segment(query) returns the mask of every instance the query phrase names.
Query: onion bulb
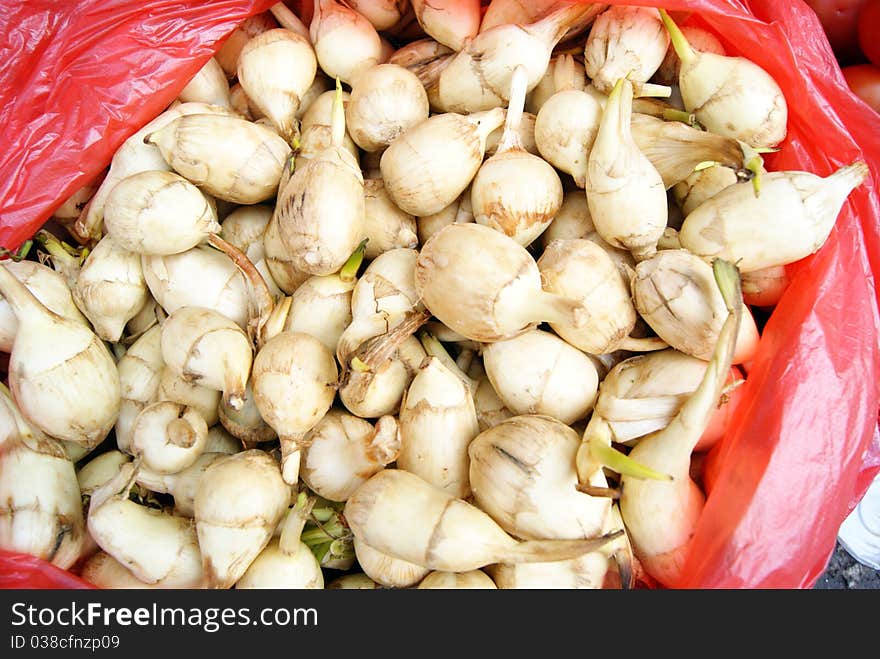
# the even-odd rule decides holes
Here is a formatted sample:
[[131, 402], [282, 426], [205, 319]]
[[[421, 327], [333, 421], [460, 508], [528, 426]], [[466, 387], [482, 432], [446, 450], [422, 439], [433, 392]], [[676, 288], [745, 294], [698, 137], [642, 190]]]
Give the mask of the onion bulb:
[[361, 14], [338, 0], [314, 0], [314, 14], [310, 26], [310, 33], [319, 65], [324, 72], [332, 78], [337, 78], [351, 86], [359, 75], [380, 63], [382, 59], [382, 43], [376, 28]]
[[161, 349], [161, 327], [157, 325], [147, 331], [131, 345], [124, 356], [116, 363], [121, 387], [121, 402], [119, 414], [115, 424], [116, 443], [120, 451], [131, 453], [132, 425], [142, 409], [155, 400], [159, 389], [160, 378], [164, 365]]
[[270, 129], [234, 116], [200, 114], [181, 117], [144, 137], [148, 143], [156, 145], [167, 163], [179, 174], [206, 192], [220, 199], [240, 204], [251, 204], [265, 201], [276, 194], [283, 166], [292, 149], [284, 139]]
[[486, 373], [494, 389], [507, 408], [516, 414], [538, 414], [552, 416], [567, 425], [585, 417], [592, 408], [597, 396], [599, 380], [595, 366], [587, 355], [550, 332], [535, 329], [513, 338], [485, 345], [483, 352], [483, 361]]
[[753, 147], [773, 147], [782, 142], [787, 133], [788, 109], [783, 92], [772, 76], [753, 62], [743, 57], [732, 57], [694, 49], [689, 44], [681, 31], [662, 8], [659, 13], [671, 37], [672, 44], [681, 62], [678, 83], [685, 109], [694, 113], [697, 119], [708, 131], [742, 141]]
[[399, 416], [400, 430], [400, 450], [396, 464], [398, 468], [414, 473], [429, 483], [460, 499], [466, 498], [470, 492], [468, 477], [468, 446], [479, 431], [478, 423], [471, 390], [456, 373], [447, 368], [437, 357], [430, 356], [426, 359], [408, 387], [401, 403]]
[[[367, 576], [377, 583], [389, 588], [408, 588], [416, 585], [431, 571], [423, 566], [386, 554], [371, 547], [354, 536], [354, 547], [358, 564]], [[398, 528], [398, 533], [406, 533], [405, 528]]]
[[799, 171], [775, 171], [764, 176], [760, 196], [756, 197], [750, 186], [735, 186], [726, 188], [699, 206], [686, 216], [679, 235], [683, 247], [703, 259], [722, 258], [735, 262], [740, 270], [745, 273], [795, 262], [818, 251], [827, 239], [848, 196], [869, 174], [868, 166], [862, 160], [843, 167], [826, 177]]
[[482, 17], [480, 0], [411, 0], [411, 4], [418, 21], [426, 33], [440, 43], [456, 51], [460, 51], [479, 31]]
[[88, 530], [101, 549], [129, 569], [136, 578], [153, 586], [169, 588], [200, 588], [205, 585], [201, 554], [195, 526], [191, 519], [166, 514], [131, 501], [128, 494], [135, 483], [136, 469], [134, 463], [125, 463], [115, 477], [92, 493], [88, 514]]
[[470, 339], [484, 343], [513, 337], [535, 327], [539, 322], [566, 322], [578, 328], [586, 321], [586, 311], [580, 303], [542, 290], [540, 272], [533, 258], [524, 248], [502, 233], [478, 224], [452, 224], [442, 229], [425, 244], [419, 254], [416, 269], [416, 288], [426, 307], [449, 328]]
[[501, 107], [507, 103], [513, 72], [518, 65], [526, 67], [527, 91], [533, 89], [544, 75], [549, 65], [553, 49], [570, 29], [590, 24], [605, 5], [576, 3], [559, 7], [540, 20], [523, 25], [500, 25], [480, 33], [465, 44], [443, 69], [436, 84], [436, 98], [441, 110], [447, 112], [470, 113]]
[[332, 353], [317, 339], [307, 334], [296, 332], [281, 332], [267, 341], [258, 352], [253, 364], [252, 385], [256, 404], [261, 416], [278, 434], [282, 450], [282, 470], [285, 482], [296, 485], [301, 459], [300, 450], [304, 445], [306, 435], [328, 411], [335, 396], [338, 373]]
[[612, 6], [597, 17], [586, 41], [584, 55], [585, 70], [594, 87], [607, 94], [611, 91], [618, 79], [627, 78], [638, 88], [652, 77], [663, 62], [670, 40], [656, 9], [648, 7]]
[[[398, 469], [385, 469], [372, 477], [351, 496], [346, 504], [345, 513], [357, 543], [362, 542], [382, 553], [433, 570], [464, 573], [497, 562], [542, 562], [570, 559], [592, 551], [618, 536], [620, 532], [589, 539], [570, 540], [518, 541], [508, 535], [486, 514], [479, 509], [427, 483], [414, 474]], [[402, 528], [397, 520], [407, 520], [406, 529]]]
[[208, 427], [204, 419], [194, 409], [168, 401], [161, 401], [146, 406], [134, 420], [131, 431], [131, 449], [134, 457], [140, 457], [144, 466], [156, 472], [167, 474], [177, 473], [193, 464], [202, 453], [207, 442]]
[[233, 409], [241, 408], [252, 363], [252, 345], [246, 334], [232, 321], [213, 310], [202, 307], [182, 307], [171, 314], [163, 323], [161, 341], [163, 358], [167, 366], [186, 381], [223, 392], [224, 398]]
[[[580, 437], [575, 431], [552, 417], [532, 415], [514, 416], [478, 435], [468, 448], [471, 481], [476, 505], [488, 514], [506, 531], [516, 537], [526, 539], [572, 539], [591, 538], [601, 533], [611, 506], [611, 499], [591, 496], [577, 490], [578, 478], [575, 468], [575, 457], [580, 445]], [[603, 475], [597, 472], [598, 484], [605, 484]]]
[[368, 421], [341, 410], [331, 409], [315, 426], [304, 439], [305, 446], [300, 467], [300, 477], [310, 489], [320, 496], [331, 501], [345, 501], [365, 481], [397, 458], [400, 446], [397, 420], [391, 416], [383, 416], [376, 421], [375, 426]]
[[216, 58], [211, 57], [193, 77], [181, 91], [178, 97], [181, 102], [200, 102], [226, 108], [231, 108], [229, 84], [225, 73]]
[[496, 585], [486, 573], [480, 570], [460, 573], [441, 572], [435, 571], [430, 573], [421, 581], [416, 588], [421, 589], [497, 589]]
[[241, 578], [254, 560], [269, 543], [274, 530], [286, 511], [290, 500], [290, 488], [283, 480], [277, 463], [265, 452], [258, 450], [248, 450], [216, 460], [205, 470], [197, 486], [194, 503], [195, 524], [201, 549], [206, 580], [208, 588], [229, 588]]
[[24, 416], [33, 426], [52, 437], [77, 443], [87, 448], [95, 447], [105, 438], [115, 423], [119, 412], [121, 397], [119, 376], [114, 359], [105, 345], [89, 328], [51, 312], [8, 270], [5, 264], [0, 264], [0, 292], [16, 315], [19, 325], [9, 360], [8, 379], [13, 398]]
[[[686, 250], [660, 250], [652, 257], [638, 264], [631, 283], [634, 304], [640, 315], [662, 339], [680, 351], [706, 361], [711, 358], [725, 319], [725, 303], [714, 280], [711, 265]], [[743, 310], [732, 363], [750, 362], [756, 352], [759, 336], [754, 320], [748, 310]]]
[[235, 585], [235, 590], [250, 589], [324, 589], [324, 580], [320, 565], [308, 547], [300, 542], [295, 552], [288, 553], [281, 548], [278, 540], [272, 540], [251, 563]]
[[[49, 310], [58, 315], [87, 327], [89, 322], [79, 309], [73, 299], [70, 288], [64, 276], [46, 265], [33, 261], [26, 260], [18, 261], [8, 260], [3, 265], [14, 276]], [[19, 325], [15, 312], [6, 300], [0, 297], [0, 352], [11, 353], [13, 344]]]
[[334, 103], [331, 146], [295, 169], [289, 181], [279, 193], [273, 220], [295, 269], [315, 275], [327, 275], [337, 271], [342, 267], [364, 237], [365, 209], [363, 177], [358, 163], [342, 145], [345, 125], [341, 88], [338, 84]]
[[743, 304], [736, 267], [718, 258], [713, 264], [716, 279], [728, 312], [709, 365], [699, 386], [667, 427], [653, 435], [642, 439], [630, 454], [629, 458], [654, 470], [669, 475], [669, 479], [644, 479], [622, 474], [620, 511], [629, 533], [636, 556], [649, 575], [664, 585], [672, 585], [679, 577], [694, 529], [705, 503], [705, 496], [689, 476], [691, 453], [702, 435], [717, 404], [730, 368]]
[[317, 70], [317, 60], [311, 44], [308, 39], [291, 30], [280, 28], [267, 31], [249, 40], [241, 50], [237, 67], [238, 79], [249, 99], [271, 122], [281, 136], [291, 144], [297, 136], [296, 116], [302, 100], [314, 81]]
[[32, 428], [21, 414], [4, 386], [0, 385], [0, 503], [0, 549], [11, 552], [21, 552], [43, 559], [63, 569], [69, 569], [80, 556], [86, 537], [80, 490], [73, 464], [68, 458], [61, 443]]
[[469, 185], [482, 163], [488, 135], [504, 122], [506, 112], [497, 108], [487, 112], [478, 112], [468, 115], [449, 113], [435, 115], [413, 127], [393, 141], [382, 155], [380, 166], [386, 189], [399, 208], [415, 216], [431, 215], [450, 205]]
[[597, 136], [589, 155], [585, 189], [593, 222], [600, 235], [611, 245], [630, 250], [637, 261], [652, 255], [667, 223], [667, 204], [665, 187], [661, 176], [636, 145], [631, 132], [632, 98], [633, 94], [632, 83], [622, 78], [615, 86], [604, 108]]
[[346, 111], [346, 124], [351, 137], [358, 146], [366, 151], [373, 152], [388, 146], [392, 141], [412, 127], [427, 119], [429, 115], [428, 99], [424, 88], [416, 75], [398, 64], [382, 64], [365, 71], [353, 85]]
[[496, 153], [482, 164], [471, 184], [471, 202], [476, 222], [493, 228], [506, 234], [522, 245], [528, 245], [546, 229], [561, 206], [563, 198], [562, 184], [554, 168], [540, 157], [530, 154], [524, 149], [518, 133], [526, 93], [527, 75], [525, 67], [518, 65], [512, 76], [504, 133]]

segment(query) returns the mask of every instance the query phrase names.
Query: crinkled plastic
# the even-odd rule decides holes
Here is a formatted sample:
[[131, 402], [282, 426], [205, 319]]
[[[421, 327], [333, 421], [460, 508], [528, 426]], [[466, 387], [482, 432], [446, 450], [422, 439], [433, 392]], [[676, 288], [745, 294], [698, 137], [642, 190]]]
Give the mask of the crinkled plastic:
[[[826, 245], [815, 255], [791, 267], [792, 282], [767, 324], [749, 374], [745, 399], [735, 425], [708, 458], [712, 486], [678, 587], [697, 588], [810, 588], [828, 563], [839, 526], [880, 468], [880, 439], [877, 434], [880, 369], [880, 317], [875, 277], [880, 271], [880, 118], [848, 90], [818, 19], [800, 0], [741, 2], [734, 0], [644, 0], [610, 3], [665, 7], [671, 11], [691, 11], [721, 38], [730, 53], [744, 55], [766, 69], [781, 85], [789, 105], [789, 135], [779, 152], [766, 158], [769, 170], [803, 169], [823, 176], [860, 158], [869, 163], [873, 176], [851, 194]], [[160, 112], [218, 47], [237, 22], [272, 5], [272, 1], [82, 0], [76, 3], [0, 0], [0, 56], [5, 65], [0, 75], [0, 245], [13, 249], [32, 234], [70, 194], [100, 173], [124, 138]], [[0, 554], [0, 584], [21, 587], [73, 586], [70, 581], [33, 559]]]

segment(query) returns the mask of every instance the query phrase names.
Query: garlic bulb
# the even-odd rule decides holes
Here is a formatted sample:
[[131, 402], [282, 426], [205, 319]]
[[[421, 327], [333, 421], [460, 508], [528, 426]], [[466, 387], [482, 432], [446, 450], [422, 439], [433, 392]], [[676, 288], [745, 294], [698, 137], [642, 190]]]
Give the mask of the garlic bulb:
[[663, 62], [670, 40], [656, 9], [647, 7], [612, 6], [597, 17], [586, 41], [584, 53], [585, 71], [595, 87], [605, 93], [609, 93], [619, 79], [627, 78], [637, 87], [651, 78]]
[[471, 184], [471, 202], [476, 222], [493, 228], [506, 234], [523, 246], [530, 244], [546, 229], [561, 206], [563, 198], [562, 184], [553, 167], [544, 160], [525, 151], [517, 133], [525, 99], [527, 76], [525, 67], [518, 65], [512, 76], [504, 135], [496, 153], [482, 164]]
[[376, 421], [375, 427], [368, 421], [338, 409], [331, 409], [306, 436], [300, 468], [300, 477], [310, 489], [320, 496], [331, 501], [345, 501], [365, 481], [397, 458], [400, 445], [397, 422], [393, 416], [384, 416]]
[[161, 372], [164, 366], [161, 349], [161, 327], [156, 325], [142, 335], [138, 340], [134, 342], [117, 364], [121, 388], [121, 401], [120, 410], [115, 425], [115, 437], [119, 450], [127, 453], [131, 452], [132, 427], [141, 410], [154, 400], [158, 392]]
[[[27, 260], [17, 261], [7, 260], [4, 264], [8, 272], [20, 281], [47, 309], [60, 316], [87, 327], [90, 323], [80, 311], [72, 298], [71, 291], [64, 277], [53, 269], [43, 264]], [[10, 353], [19, 327], [18, 319], [11, 305], [0, 296], [0, 352]]]
[[[453, 572], [467, 572], [496, 562], [541, 562], [570, 559], [596, 549], [621, 534], [615, 533], [590, 539], [568, 540], [518, 541], [508, 535], [485, 512], [433, 486], [411, 473], [397, 469], [386, 469], [373, 476], [350, 497], [345, 508], [345, 514], [355, 538], [356, 551], [360, 542], [383, 554], [434, 570]], [[404, 533], [398, 520], [409, 520]]]
[[186, 381], [223, 392], [224, 399], [234, 409], [238, 409], [242, 404], [253, 358], [251, 342], [246, 335], [234, 322], [207, 307], [182, 307], [171, 314], [163, 324], [161, 340], [163, 358], [167, 366]]
[[[589, 538], [601, 533], [611, 505], [611, 499], [590, 496], [577, 490], [578, 478], [575, 469], [575, 457], [580, 445], [580, 437], [575, 431], [552, 417], [526, 415], [513, 417], [478, 435], [468, 449], [471, 462], [470, 473], [475, 503], [511, 535], [527, 539], [566, 539]], [[604, 484], [604, 476], [597, 472], [598, 484]]]
[[480, 570], [460, 573], [441, 572], [435, 571], [430, 573], [421, 581], [417, 587], [419, 589], [497, 589], [496, 585], [486, 573]]
[[573, 346], [590, 354], [601, 355], [621, 349], [640, 351], [665, 348], [666, 344], [661, 341], [631, 337], [637, 318], [627, 283], [609, 254], [594, 241], [582, 239], [556, 240], [547, 246], [538, 263], [545, 290], [568, 299], [577, 300], [585, 310], [586, 317], [580, 326], [575, 326], [563, 319], [549, 322], [554, 331]]
[[273, 221], [296, 269], [315, 275], [328, 275], [339, 270], [357, 248], [364, 236], [365, 210], [363, 178], [359, 165], [342, 146], [345, 124], [340, 85], [334, 102], [331, 146], [295, 169], [289, 181], [279, 193]]
[[443, 69], [436, 84], [436, 97], [441, 110], [447, 112], [470, 113], [501, 107], [507, 103], [513, 70], [520, 64], [526, 68], [527, 90], [533, 89], [545, 74], [554, 48], [570, 29], [588, 25], [605, 5], [576, 3], [561, 6], [540, 20], [524, 25], [500, 25], [480, 33], [464, 45]]
[[9, 359], [8, 380], [15, 401], [24, 416], [34, 427], [56, 439], [71, 441], [90, 449], [103, 441], [115, 423], [119, 412], [121, 396], [119, 376], [113, 357], [105, 345], [89, 328], [51, 312], [8, 270], [5, 264], [0, 264], [0, 292], [15, 313], [19, 324]]
[[[687, 250], [662, 250], [637, 266], [631, 283], [633, 301], [639, 314], [661, 338], [680, 351], [706, 361], [710, 360], [725, 318], [725, 305], [714, 279], [711, 266]], [[756, 352], [759, 336], [754, 320], [748, 310], [744, 309], [736, 340], [733, 363], [749, 362]]]
[[753, 147], [774, 147], [786, 137], [788, 113], [786, 100], [780, 86], [769, 73], [746, 58], [721, 55], [691, 48], [682, 32], [662, 8], [659, 13], [671, 37], [672, 44], [681, 62], [678, 82], [685, 110], [694, 113], [697, 119], [708, 131], [742, 141]]
[[306, 545], [301, 542], [294, 553], [287, 553], [279, 547], [279, 540], [272, 540], [250, 564], [245, 572], [235, 585], [235, 590], [250, 589], [324, 589], [324, 580], [320, 565]]
[[226, 108], [231, 108], [228, 80], [224, 71], [216, 58], [211, 57], [193, 77], [181, 91], [178, 97], [181, 102], [200, 102]]
[[[367, 576], [377, 583], [389, 588], [408, 588], [416, 585], [428, 574], [430, 570], [414, 563], [388, 555], [371, 547], [355, 536], [354, 545], [358, 564]], [[405, 529], [401, 528], [397, 532], [406, 533]]]
[[300, 453], [306, 435], [328, 411], [335, 396], [338, 372], [332, 353], [317, 339], [307, 334], [295, 332], [282, 332], [267, 341], [258, 352], [253, 364], [252, 383], [254, 399], [261, 416], [278, 434], [282, 449], [282, 471], [286, 482], [292, 485], [297, 482], [301, 458]]
[[479, 32], [482, 16], [480, 0], [411, 0], [411, 4], [418, 21], [426, 33], [440, 43], [456, 51], [460, 50]]
[[204, 419], [194, 409], [168, 401], [161, 401], [146, 406], [138, 415], [134, 421], [131, 430], [131, 449], [134, 457], [140, 457], [144, 466], [156, 472], [168, 474], [177, 473], [193, 464], [202, 453], [207, 442], [208, 427]]
[[760, 196], [756, 197], [750, 186], [735, 186], [724, 189], [688, 214], [679, 234], [682, 246], [703, 259], [722, 258], [737, 263], [738, 268], [745, 273], [795, 262], [818, 251], [827, 239], [849, 194], [866, 179], [869, 172], [867, 165], [861, 161], [842, 167], [826, 178], [807, 172], [773, 172], [764, 176]]
[[513, 338], [488, 344], [483, 349], [483, 361], [486, 373], [494, 389], [507, 408], [516, 414], [539, 414], [554, 417], [566, 425], [585, 417], [593, 407], [597, 396], [599, 380], [596, 369], [589, 357], [550, 332], [539, 330], [532, 330]]
[[667, 223], [666, 191], [661, 176], [646, 157], [640, 152], [632, 137], [630, 126], [632, 110], [632, 83], [622, 78], [615, 86], [604, 109], [599, 130], [588, 160], [586, 184], [586, 194], [593, 222], [600, 235], [613, 246], [628, 249], [637, 261], [652, 255]]
[[296, 115], [303, 97], [314, 81], [317, 70], [317, 60], [311, 44], [308, 39], [291, 30], [280, 28], [264, 32], [249, 40], [240, 52], [237, 69], [237, 76], [250, 101], [269, 119], [282, 137], [292, 143], [297, 134]]
[[[190, 518], [194, 517], [194, 501], [199, 482], [203, 474], [212, 464], [225, 457], [228, 453], [205, 450], [192, 464], [176, 473], [166, 474], [155, 472], [146, 467], [141, 465], [136, 475], [136, 482], [153, 492], [170, 494], [174, 500], [174, 515]], [[213, 448], [206, 445], [206, 449]]]
[[179, 174], [206, 192], [220, 199], [240, 204], [252, 204], [264, 201], [276, 194], [283, 166], [291, 152], [290, 146], [275, 132], [257, 124], [232, 116], [199, 114], [181, 117], [148, 135], [146, 141], [157, 146], [166, 162]]
[[290, 488], [283, 480], [277, 463], [267, 453], [257, 450], [248, 450], [217, 460], [205, 470], [197, 486], [194, 505], [195, 523], [208, 588], [229, 588], [241, 578], [251, 564], [270, 541], [274, 530], [286, 511], [290, 498]]
[[467, 115], [448, 113], [433, 116], [396, 138], [382, 155], [380, 167], [387, 191], [400, 209], [415, 216], [425, 216], [438, 212], [453, 202], [469, 185], [482, 163], [488, 135], [504, 122], [505, 114], [499, 107], [494, 110]]
[[166, 313], [170, 314], [185, 306], [201, 306], [210, 308], [233, 321], [242, 328], [246, 327], [250, 304], [247, 286], [244, 277], [226, 255], [206, 245], [201, 245], [183, 253], [166, 256], [143, 256], [141, 262], [144, 278], [152, 295]]
[[466, 498], [470, 492], [468, 477], [468, 446], [479, 431], [473, 398], [469, 387], [437, 358], [432, 356], [427, 358], [407, 389], [400, 406], [400, 451], [396, 463], [397, 467], [413, 473], [435, 486], [460, 499]]
[[399, 209], [389, 195], [381, 178], [364, 180], [365, 208], [365, 234], [367, 240], [365, 258], [369, 260], [375, 259], [383, 253], [398, 248], [416, 248], [419, 242], [415, 217]]
[[196, 410], [210, 428], [219, 421], [219, 408], [222, 397], [221, 391], [201, 385], [193, 381], [173, 368], [163, 366], [160, 371], [158, 389], [156, 393], [156, 400], [173, 402]]
[[43, 559], [63, 569], [68, 569], [77, 561], [86, 538], [80, 490], [73, 464], [68, 458], [61, 443], [32, 428], [19, 411], [6, 388], [0, 394], [0, 550], [24, 553]]
[[109, 233], [98, 243], [85, 260], [72, 290], [75, 301], [90, 320], [98, 337], [113, 342], [119, 341], [128, 321], [135, 317], [147, 302], [149, 293], [144, 279], [140, 255], [122, 248]]
[[371, 23], [359, 13], [338, 0], [314, 0], [314, 14], [310, 26], [310, 34], [320, 68], [331, 78], [336, 78], [350, 85], [354, 83], [358, 75], [380, 63], [382, 56], [382, 44], [378, 33]]
[[346, 123], [351, 137], [358, 146], [366, 151], [376, 151], [388, 146], [400, 135], [427, 119], [429, 115], [429, 106], [426, 92], [416, 75], [398, 64], [381, 64], [365, 71], [354, 83], [346, 110]]
[[541, 322], [568, 322], [578, 328], [585, 320], [586, 311], [579, 303], [542, 290], [540, 273], [532, 257], [524, 248], [502, 233], [478, 224], [452, 224], [442, 229], [425, 244], [419, 254], [416, 270], [416, 290], [430, 312], [451, 329], [472, 340], [488, 342], [510, 338], [529, 330]]
[[136, 578], [148, 584], [169, 588], [200, 588], [205, 585], [199, 543], [193, 521], [187, 518], [170, 515], [138, 504], [128, 498], [129, 492], [134, 485], [136, 468], [132, 463], [125, 463], [116, 476], [94, 492], [91, 497], [87, 520], [89, 532], [102, 550], [129, 569]]
[[574, 59], [569, 55], [564, 55], [558, 60], [555, 70], [557, 78], [556, 92], [545, 101], [538, 112], [535, 122], [535, 142], [542, 157], [556, 168], [572, 176], [577, 187], [584, 188], [586, 183], [586, 173], [588, 157], [598, 132], [602, 111], [600, 104], [588, 93], [576, 87]]

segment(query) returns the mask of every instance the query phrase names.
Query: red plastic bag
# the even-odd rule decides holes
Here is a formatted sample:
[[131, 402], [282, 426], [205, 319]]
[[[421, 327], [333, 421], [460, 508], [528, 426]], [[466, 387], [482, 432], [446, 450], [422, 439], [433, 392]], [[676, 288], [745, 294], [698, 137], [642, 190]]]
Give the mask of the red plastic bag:
[[[789, 134], [780, 151], [766, 159], [770, 170], [802, 169], [824, 176], [859, 158], [869, 163], [873, 176], [852, 193], [822, 251], [790, 268], [793, 280], [766, 327], [748, 378], [745, 399], [735, 426], [710, 457], [717, 473], [679, 585], [691, 588], [796, 588], [812, 586], [829, 561], [839, 526], [880, 468], [880, 440], [877, 435], [880, 370], [880, 315], [874, 277], [880, 272], [880, 117], [849, 92], [817, 18], [800, 0], [741, 2], [733, 0], [642, 0], [610, 4], [635, 4], [698, 12], [701, 21], [718, 34], [731, 54], [742, 54], [766, 69], [781, 84], [789, 105]], [[178, 2], [147, 0], [136, 2], [82, 0], [74, 7], [42, 1], [19, 3], [0, 0], [4, 70], [0, 71], [0, 127], [4, 147], [0, 153], [0, 244], [13, 249], [30, 236], [68, 195], [100, 173], [123, 139], [164, 109], [238, 21], [271, 5], [272, 1]], [[0, 577], [22, 567], [0, 554]], [[24, 579], [17, 586], [46, 587], [46, 578]]]

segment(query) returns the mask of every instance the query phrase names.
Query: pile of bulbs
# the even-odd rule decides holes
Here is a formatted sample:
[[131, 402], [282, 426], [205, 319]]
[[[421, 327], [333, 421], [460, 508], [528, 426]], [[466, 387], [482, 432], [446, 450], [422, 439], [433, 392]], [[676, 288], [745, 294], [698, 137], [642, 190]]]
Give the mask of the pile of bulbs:
[[9, 356], [8, 387], [0, 398], [0, 548], [37, 555], [101, 587], [316, 588], [353, 588], [630, 588], [639, 578], [671, 586], [680, 574], [706, 494], [691, 476], [692, 461], [724, 436], [760, 338], [751, 307], [772, 309], [787, 284], [785, 266], [821, 249], [847, 196], [867, 175], [865, 163], [853, 163], [824, 178], [804, 171], [766, 171], [761, 156], [786, 139], [787, 103], [776, 81], [747, 58], [728, 56], [716, 36], [652, 8], [569, 2], [316, 1], [309, 28], [283, 3], [241, 24], [168, 109], [123, 143], [102, 181], [75, 194], [35, 238], [38, 258], [10, 258], [0, 265], [0, 343]]

